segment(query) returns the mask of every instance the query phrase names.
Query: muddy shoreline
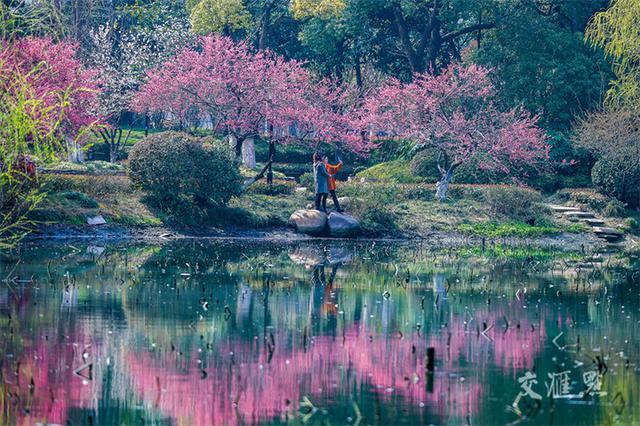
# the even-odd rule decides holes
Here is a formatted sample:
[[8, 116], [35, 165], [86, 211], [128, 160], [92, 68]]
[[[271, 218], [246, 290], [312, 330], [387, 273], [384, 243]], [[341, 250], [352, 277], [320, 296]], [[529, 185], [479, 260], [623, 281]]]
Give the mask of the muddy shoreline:
[[567, 233], [551, 236], [522, 238], [514, 237], [484, 238], [480, 236], [468, 235], [451, 232], [434, 231], [427, 234], [416, 234], [396, 233], [385, 235], [366, 235], [358, 238], [346, 239], [313, 237], [297, 233], [293, 230], [285, 227], [266, 229], [227, 228], [223, 229], [179, 229], [164, 227], [150, 227], [140, 228], [109, 225], [95, 227], [67, 225], [52, 225], [39, 228], [25, 238], [24, 243], [83, 241], [98, 241], [102, 243], [117, 242], [130, 242], [161, 243], [174, 240], [187, 239], [234, 240], [243, 241], [255, 241], [279, 243], [307, 241], [372, 241], [406, 243], [415, 242], [423, 244], [427, 243], [436, 247], [453, 247], [465, 245], [480, 245], [484, 243], [488, 245], [501, 244], [505, 245], [546, 247], [566, 251], [593, 251], [609, 246], [624, 250], [637, 245], [637, 241], [627, 239], [624, 243], [612, 245], [600, 240], [592, 234], [582, 233], [577, 234]]

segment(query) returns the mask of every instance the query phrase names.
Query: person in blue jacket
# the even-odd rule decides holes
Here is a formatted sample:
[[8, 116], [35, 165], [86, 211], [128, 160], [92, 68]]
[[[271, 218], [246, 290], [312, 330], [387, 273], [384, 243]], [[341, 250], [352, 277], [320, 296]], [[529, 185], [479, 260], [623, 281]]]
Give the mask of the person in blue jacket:
[[328, 193], [328, 183], [329, 175], [323, 160], [324, 156], [319, 153], [314, 153], [313, 158], [314, 189], [315, 191], [315, 209], [327, 213], [326, 204]]

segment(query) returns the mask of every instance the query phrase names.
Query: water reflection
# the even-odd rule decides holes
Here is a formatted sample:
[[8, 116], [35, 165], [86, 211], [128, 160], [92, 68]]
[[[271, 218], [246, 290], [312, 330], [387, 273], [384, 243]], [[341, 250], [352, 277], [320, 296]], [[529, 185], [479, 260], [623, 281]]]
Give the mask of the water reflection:
[[[432, 252], [421, 246], [295, 244], [287, 246], [188, 241], [156, 246], [65, 246], [27, 247], [2, 261], [0, 275], [7, 278], [0, 288], [1, 339], [0, 423], [5, 424], [253, 424], [257, 423], [424, 424], [495, 424], [518, 422], [541, 424], [604, 423], [637, 424], [640, 420], [638, 355], [640, 351], [640, 309], [637, 274], [628, 259], [608, 260], [608, 267], [584, 267], [584, 259], [556, 258], [536, 250], [512, 253], [509, 257], [475, 256], [472, 248]], [[584, 391], [583, 375], [597, 368], [600, 361], [608, 365], [602, 386], [608, 395], [554, 400], [548, 395], [548, 374], [570, 370], [573, 393]], [[521, 389], [519, 379], [528, 372], [537, 376], [537, 393], [543, 396], [539, 409], [519, 412], [511, 405]], [[427, 348], [435, 348], [435, 373], [426, 372]]]

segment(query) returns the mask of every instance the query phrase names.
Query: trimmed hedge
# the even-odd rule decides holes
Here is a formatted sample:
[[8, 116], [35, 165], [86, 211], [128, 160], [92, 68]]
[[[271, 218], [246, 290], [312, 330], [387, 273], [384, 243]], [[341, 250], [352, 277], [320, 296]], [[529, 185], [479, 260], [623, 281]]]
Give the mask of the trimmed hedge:
[[231, 198], [240, 194], [242, 180], [238, 165], [227, 146], [220, 144], [214, 145], [204, 139], [177, 132], [165, 132], [157, 134], [150, 135], [134, 146], [129, 157], [129, 172], [132, 182], [148, 192], [148, 201], [161, 210], [173, 215], [172, 219], [187, 223], [197, 223], [209, 216], [208, 209], [226, 205]]
[[441, 177], [438, 170], [438, 153], [434, 150], [422, 150], [413, 157], [409, 164], [411, 172], [414, 176], [423, 178], [429, 182], [437, 182]]

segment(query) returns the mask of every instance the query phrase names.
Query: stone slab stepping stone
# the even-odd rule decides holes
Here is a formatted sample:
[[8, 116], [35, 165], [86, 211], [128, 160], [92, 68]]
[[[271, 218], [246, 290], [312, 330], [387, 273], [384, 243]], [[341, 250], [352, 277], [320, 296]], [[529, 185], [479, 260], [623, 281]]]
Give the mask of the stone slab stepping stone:
[[609, 242], [613, 242], [621, 239], [625, 234], [612, 228], [600, 227], [594, 227], [593, 232], [600, 238], [604, 239]]
[[593, 232], [597, 234], [609, 235], [622, 236], [624, 235], [624, 233], [613, 228], [605, 227], [593, 227]]
[[578, 211], [565, 211], [567, 212], [563, 212], [563, 215], [571, 219], [572, 218], [576, 219], [587, 218], [593, 218], [595, 217], [594, 213], [590, 212]]
[[596, 227], [605, 225], [605, 223], [604, 221], [600, 219], [586, 218], [581, 218], [580, 221], [585, 223], [591, 226]]
[[550, 204], [546, 206], [548, 207], [555, 212], [561, 212], [579, 211], [580, 209], [576, 207]]
[[98, 216], [92, 217], [88, 217], [87, 220], [87, 224], [93, 226], [105, 225], [107, 223], [103, 216], [99, 215]]

